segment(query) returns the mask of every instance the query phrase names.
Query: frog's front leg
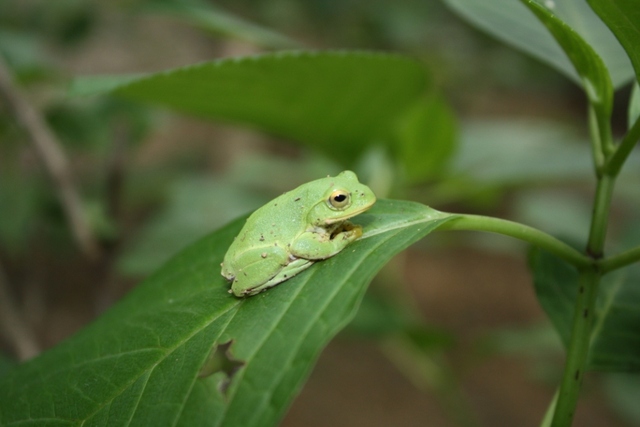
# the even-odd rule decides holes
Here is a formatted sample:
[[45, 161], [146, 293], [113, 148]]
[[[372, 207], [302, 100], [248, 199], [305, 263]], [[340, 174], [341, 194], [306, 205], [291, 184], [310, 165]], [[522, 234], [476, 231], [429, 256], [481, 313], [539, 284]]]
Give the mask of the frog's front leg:
[[296, 257], [314, 260], [326, 259], [335, 255], [341, 251], [348, 245], [362, 236], [362, 228], [357, 225], [353, 225], [349, 223], [345, 223], [332, 232], [321, 233], [314, 231], [308, 231], [303, 233], [290, 244], [290, 253]]

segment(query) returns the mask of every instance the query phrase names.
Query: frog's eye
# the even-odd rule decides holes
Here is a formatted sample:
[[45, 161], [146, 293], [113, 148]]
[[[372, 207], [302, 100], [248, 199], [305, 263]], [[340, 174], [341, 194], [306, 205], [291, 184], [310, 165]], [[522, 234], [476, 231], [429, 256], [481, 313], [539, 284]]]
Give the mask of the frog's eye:
[[331, 206], [337, 209], [340, 209], [345, 207], [349, 204], [350, 200], [350, 195], [347, 191], [341, 190], [335, 190], [330, 196], [328, 201]]

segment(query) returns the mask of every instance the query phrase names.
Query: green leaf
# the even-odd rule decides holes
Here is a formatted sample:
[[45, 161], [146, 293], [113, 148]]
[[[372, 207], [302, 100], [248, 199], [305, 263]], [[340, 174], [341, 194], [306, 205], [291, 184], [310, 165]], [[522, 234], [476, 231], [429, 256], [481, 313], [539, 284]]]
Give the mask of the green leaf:
[[0, 378], [1, 378], [17, 366], [17, 362], [9, 357], [3, 353], [0, 353]]
[[118, 261], [118, 268], [121, 273], [134, 276], [144, 276], [155, 270], [179, 251], [198, 239], [204, 233], [209, 232], [236, 217], [245, 214], [268, 200], [255, 194], [240, 186], [213, 180], [208, 177], [185, 177], [172, 183], [165, 207], [151, 217], [121, 254]]
[[372, 140], [388, 140], [397, 117], [422, 96], [427, 84], [425, 70], [418, 62], [405, 57], [387, 54], [356, 52], [282, 52], [241, 58], [224, 59], [135, 78], [127, 75], [119, 86], [116, 82], [117, 78], [79, 79], [71, 92], [77, 94], [96, 94], [111, 91], [120, 96], [135, 100], [154, 103], [207, 118], [244, 124], [310, 145], [348, 166]]
[[454, 113], [441, 97], [433, 95], [419, 102], [400, 119], [397, 132], [398, 138], [398, 153], [400, 160], [404, 167], [408, 178], [412, 182], [418, 182], [435, 176], [446, 168], [456, 148], [457, 136], [457, 125]]
[[[534, 18], [520, 2], [511, 0], [445, 0], [445, 3], [469, 22], [506, 43], [547, 63], [560, 72], [580, 84], [582, 80], [563, 51], [544, 26]], [[633, 69], [625, 52], [609, 30], [583, 0], [547, 0], [545, 4], [552, 5], [554, 14], [580, 35], [582, 39], [594, 49], [603, 60], [609, 70], [614, 87], [619, 88], [633, 77]]]
[[631, 128], [636, 121], [640, 118], [640, 85], [637, 83], [635, 83], [631, 93], [631, 98], [629, 103], [628, 116], [628, 127]]
[[559, 123], [541, 120], [529, 121], [499, 120], [480, 120], [463, 123], [459, 149], [452, 161], [451, 172], [453, 176], [462, 176], [475, 185], [519, 185], [523, 183], [573, 179], [588, 179], [593, 177], [593, 164], [588, 151], [584, 149], [584, 142], [572, 130]]
[[[600, 285], [594, 325], [592, 333], [588, 369], [599, 370], [636, 372], [640, 371], [640, 314], [640, 268], [634, 266], [604, 276]], [[530, 265], [533, 272], [536, 291], [539, 301], [551, 320], [565, 345], [568, 346], [571, 331], [573, 311], [578, 289], [578, 273], [576, 269], [552, 255], [537, 249], [533, 249], [530, 258]]]
[[[204, 234], [216, 229], [233, 219], [249, 212], [296, 185], [310, 181], [329, 172], [333, 175], [342, 171], [339, 167], [323, 161], [317, 156], [299, 157], [293, 162], [277, 157], [250, 154], [240, 157], [226, 172], [224, 178], [214, 178], [210, 174], [183, 176], [171, 180], [163, 206], [155, 210], [142, 227], [127, 243], [118, 257], [117, 266], [120, 273], [140, 277], [150, 274], [185, 247], [194, 242]], [[146, 177], [156, 191], [164, 186], [157, 176]], [[150, 194], [147, 184], [133, 192], [131, 196], [139, 200], [141, 193]], [[165, 169], [162, 177], [168, 178]]]
[[155, 10], [166, 13], [171, 17], [180, 18], [191, 24], [209, 32], [236, 38], [267, 48], [282, 49], [300, 48], [301, 44], [285, 36], [265, 27], [260, 26], [231, 14], [212, 4], [204, 2], [194, 5], [183, 2], [160, 2], [151, 6], [151, 10]]
[[613, 103], [613, 89], [610, 76], [604, 63], [600, 57], [588, 43], [575, 31], [568, 25], [556, 16], [552, 10], [542, 6], [533, 0], [521, 0], [540, 20], [547, 28], [564, 51], [575, 68], [581, 80], [582, 86], [588, 98], [596, 113], [601, 139], [605, 141], [610, 133], [609, 124]]
[[640, 83], [640, 6], [636, 0], [615, 0], [601, 1], [587, 0], [591, 7], [611, 30], [627, 53], [635, 70], [636, 78]]
[[355, 218], [365, 228], [363, 237], [338, 255], [317, 264], [290, 280], [264, 293], [245, 299], [238, 299], [228, 293], [229, 284], [221, 277], [219, 264], [227, 248], [244, 223], [242, 218], [207, 236], [178, 255], [95, 322], [67, 341], [13, 370], [0, 380], [0, 425], [33, 425], [43, 426], [90, 425], [267, 426], [276, 424], [300, 388], [323, 347], [353, 316], [369, 281], [391, 257], [453, 217], [413, 202], [380, 200], [370, 211]]
[[603, 387], [609, 405], [617, 414], [621, 418], [630, 426], [635, 426], [640, 425], [640, 406], [636, 403], [640, 401], [640, 376], [636, 375], [622, 374], [609, 374], [604, 378]]

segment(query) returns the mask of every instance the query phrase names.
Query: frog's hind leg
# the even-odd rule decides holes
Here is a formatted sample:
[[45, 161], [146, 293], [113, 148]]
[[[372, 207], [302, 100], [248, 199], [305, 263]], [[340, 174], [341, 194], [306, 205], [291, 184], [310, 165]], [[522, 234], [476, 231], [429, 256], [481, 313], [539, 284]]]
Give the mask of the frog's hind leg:
[[281, 270], [273, 277], [264, 284], [264, 289], [267, 289], [276, 285], [291, 278], [312, 265], [314, 261], [306, 259], [301, 258], [297, 258], [289, 263], [285, 268]]
[[224, 275], [232, 280], [232, 292], [237, 296], [243, 296], [252, 295], [259, 292], [263, 285], [282, 270], [289, 262], [288, 253], [283, 249], [277, 246], [262, 248], [256, 248], [245, 252], [235, 260], [233, 264], [227, 267], [229, 269], [231, 277]]
[[313, 261], [299, 258], [292, 261], [285, 267], [280, 267], [277, 272], [274, 272], [271, 278], [262, 283], [247, 287], [246, 283], [243, 283], [242, 279], [233, 281], [232, 290], [235, 287], [234, 293], [238, 296], [250, 296], [255, 295], [275, 286], [280, 283], [289, 279], [299, 273], [313, 264]]

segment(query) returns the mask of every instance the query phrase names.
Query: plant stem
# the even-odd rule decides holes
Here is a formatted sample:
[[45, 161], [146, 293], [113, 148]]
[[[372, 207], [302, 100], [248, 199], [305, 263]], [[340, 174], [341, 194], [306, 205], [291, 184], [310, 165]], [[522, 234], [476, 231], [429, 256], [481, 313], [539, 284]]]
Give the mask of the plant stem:
[[604, 274], [617, 269], [636, 262], [640, 261], [640, 246], [639, 246], [610, 257], [603, 259], [599, 264], [601, 273]]
[[593, 265], [593, 260], [578, 251], [565, 243], [548, 234], [534, 228], [519, 223], [501, 219], [476, 215], [469, 215], [461, 214], [440, 226], [438, 230], [465, 230], [486, 231], [513, 237], [532, 244], [545, 250], [553, 254], [577, 267], [587, 267]]
[[603, 251], [607, 228], [609, 211], [613, 189], [615, 182], [615, 177], [605, 174], [598, 179], [589, 236], [587, 247], [587, 253], [593, 258], [597, 260], [603, 257]]
[[590, 347], [591, 330], [595, 313], [598, 286], [602, 275], [598, 261], [603, 257], [604, 245], [606, 234], [612, 194], [615, 182], [615, 177], [607, 173], [597, 173], [597, 184], [589, 236], [586, 251], [593, 261], [591, 268], [584, 268], [580, 270], [578, 294], [574, 311], [572, 329], [562, 381], [560, 387], [556, 408], [551, 427], [566, 427], [570, 426], [574, 416], [582, 379], [586, 368]]
[[571, 425], [574, 415], [589, 352], [592, 325], [595, 312], [594, 308], [600, 276], [596, 268], [582, 270], [580, 274], [578, 294], [575, 306], [571, 336], [564, 371], [551, 427], [567, 427]]
[[595, 169], [598, 176], [599, 176], [605, 164], [604, 150], [599, 123], [597, 118], [597, 114], [594, 107], [591, 104], [588, 111], [589, 127], [591, 138], [592, 157], [593, 157]]
[[640, 138], [640, 117], [638, 117], [621, 142], [617, 147], [613, 155], [611, 156], [606, 164], [605, 170], [612, 176], [617, 176], [626, 160], [634, 147]]

